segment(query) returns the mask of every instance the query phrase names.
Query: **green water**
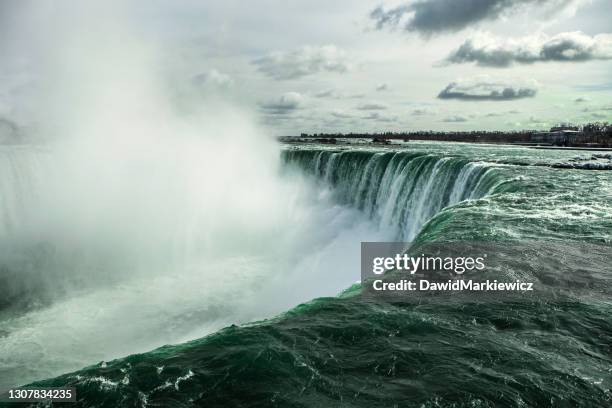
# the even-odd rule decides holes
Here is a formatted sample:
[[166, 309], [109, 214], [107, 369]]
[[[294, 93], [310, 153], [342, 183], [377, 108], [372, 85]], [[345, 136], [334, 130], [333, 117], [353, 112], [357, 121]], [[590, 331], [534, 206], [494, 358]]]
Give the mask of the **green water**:
[[240, 327], [229, 327], [202, 339], [131, 356], [37, 383], [46, 386], [75, 385], [80, 406], [95, 407], [135, 406], [212, 407], [498, 407], [612, 406], [612, 319], [610, 246], [612, 239], [612, 172], [550, 167], [577, 157], [591, 157], [591, 152], [539, 150], [497, 146], [412, 142], [406, 147], [290, 145], [283, 149], [284, 171], [305, 172], [331, 191], [339, 205], [353, 206], [385, 228], [393, 228], [396, 238], [413, 240], [419, 243], [472, 240], [529, 244], [508, 244], [509, 273], [518, 274], [539, 284], [540, 290], [534, 294], [497, 298], [473, 296], [427, 296], [390, 301], [364, 295], [357, 284], [337, 298], [323, 298], [301, 305], [277, 318]]

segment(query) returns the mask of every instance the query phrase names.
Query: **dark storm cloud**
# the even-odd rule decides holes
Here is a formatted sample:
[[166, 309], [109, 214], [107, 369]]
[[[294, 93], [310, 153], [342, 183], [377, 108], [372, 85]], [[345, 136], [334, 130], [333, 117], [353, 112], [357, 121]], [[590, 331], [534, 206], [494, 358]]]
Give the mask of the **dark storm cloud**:
[[481, 21], [498, 19], [503, 15], [514, 11], [519, 8], [534, 5], [551, 5], [563, 8], [576, 0], [420, 0], [411, 2], [387, 10], [383, 6], [379, 6], [371, 12], [370, 16], [375, 22], [378, 29], [386, 27], [401, 27], [408, 31], [414, 31], [426, 34], [432, 34], [442, 32], [451, 32], [460, 30]]
[[580, 32], [565, 32], [551, 37], [539, 36], [527, 37], [516, 40], [503, 40], [482, 34], [475, 38], [468, 39], [456, 50], [449, 55], [446, 60], [447, 63], [463, 63], [474, 62], [480, 66], [506, 67], [515, 63], [526, 64], [551, 61], [568, 62], [578, 62], [592, 60], [603, 60], [612, 59], [612, 34], [601, 34], [592, 37]]
[[513, 83], [509, 81], [498, 80], [496, 81], [484, 78], [472, 80], [455, 82], [451, 83], [437, 95], [439, 99], [453, 99], [467, 101], [503, 101], [534, 97], [537, 92], [537, 88], [533, 80], [523, 84]]

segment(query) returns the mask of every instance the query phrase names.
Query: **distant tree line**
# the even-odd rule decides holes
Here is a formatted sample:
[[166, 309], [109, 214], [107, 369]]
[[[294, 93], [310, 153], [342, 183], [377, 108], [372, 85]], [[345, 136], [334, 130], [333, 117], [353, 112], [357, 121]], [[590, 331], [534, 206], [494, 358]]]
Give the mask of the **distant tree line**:
[[[301, 133], [300, 138], [330, 139], [347, 138], [367, 138], [377, 141], [394, 139], [405, 140], [453, 141], [483, 143], [530, 143], [534, 134], [546, 133], [540, 130], [496, 131], [476, 131], [415, 131], [393, 132], [379, 132], [369, 133], [361, 132], [339, 133]], [[550, 131], [558, 131], [562, 129], [575, 130], [579, 132], [575, 137], [576, 143], [585, 144], [598, 144], [604, 146], [612, 146], [612, 124], [599, 123], [588, 123], [580, 126], [566, 125], [554, 127]]]
[[589, 123], [582, 126], [581, 125], [580, 132], [577, 136], [575, 143], [578, 144], [597, 144], [603, 147], [612, 147], [612, 124], [604, 122], [605, 123]]

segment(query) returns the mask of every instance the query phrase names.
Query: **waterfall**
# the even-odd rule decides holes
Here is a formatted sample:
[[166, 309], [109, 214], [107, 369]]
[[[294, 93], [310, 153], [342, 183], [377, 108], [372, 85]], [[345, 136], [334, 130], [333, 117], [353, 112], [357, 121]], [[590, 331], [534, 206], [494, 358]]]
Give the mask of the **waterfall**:
[[501, 181], [495, 167], [482, 162], [475, 162], [459, 157], [442, 157], [430, 154], [401, 151], [347, 151], [288, 149], [282, 153], [285, 165], [296, 166], [303, 171], [316, 177], [333, 189], [334, 195], [340, 203], [350, 205], [359, 209], [378, 222], [381, 227], [395, 231], [396, 240], [411, 241], [426, 222], [442, 209], [468, 199], [477, 199], [491, 193]]

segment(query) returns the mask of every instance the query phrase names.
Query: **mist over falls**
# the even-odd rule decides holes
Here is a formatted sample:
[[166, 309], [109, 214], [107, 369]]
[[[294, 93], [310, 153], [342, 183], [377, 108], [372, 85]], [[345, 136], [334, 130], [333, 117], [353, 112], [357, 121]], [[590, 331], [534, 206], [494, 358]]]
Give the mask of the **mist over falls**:
[[200, 96], [181, 88], [177, 71], [163, 71], [166, 52], [131, 32], [123, 17], [117, 19], [110, 8], [98, 13], [58, 6], [47, 20], [26, 20], [12, 28], [14, 37], [31, 46], [40, 86], [31, 103], [37, 113], [28, 128], [34, 133], [17, 144], [0, 146], [0, 389], [52, 376], [98, 362], [200, 337], [223, 327], [273, 316], [317, 296], [334, 295], [358, 279], [359, 239], [381, 239], [386, 235], [353, 209], [336, 205], [324, 191], [298, 175], [282, 175], [278, 146], [241, 105], [214, 95]]
[[200, 337], [226, 325], [274, 316], [298, 303], [323, 295], [334, 295], [358, 279], [358, 237], [382, 236], [357, 211], [335, 205], [320, 191], [298, 176], [279, 177], [278, 159], [270, 160], [265, 151], [269, 146], [254, 135], [255, 142], [244, 152], [244, 139], [239, 147], [194, 138], [183, 144], [155, 142], [157, 148], [109, 151], [115, 147], [106, 142], [89, 149], [87, 144], [56, 143], [41, 147], [3, 147], [0, 153], [2, 204], [0, 239], [2, 303], [0, 358], [2, 386], [19, 384], [74, 369], [103, 360]]
[[175, 118], [172, 133], [133, 112], [123, 128], [120, 123], [97, 121], [94, 127], [41, 146], [3, 146], [0, 152], [1, 220], [0, 236], [2, 305], [0, 329], [4, 338], [0, 345], [0, 387], [19, 384], [69, 371], [89, 364], [203, 336], [226, 325], [270, 317], [317, 296], [334, 295], [358, 279], [359, 239], [385, 237], [375, 226], [353, 209], [335, 205], [329, 196], [297, 175], [281, 177], [278, 149], [248, 122], [247, 116], [229, 107], [223, 112], [215, 111], [215, 121], [207, 115], [196, 119]]

